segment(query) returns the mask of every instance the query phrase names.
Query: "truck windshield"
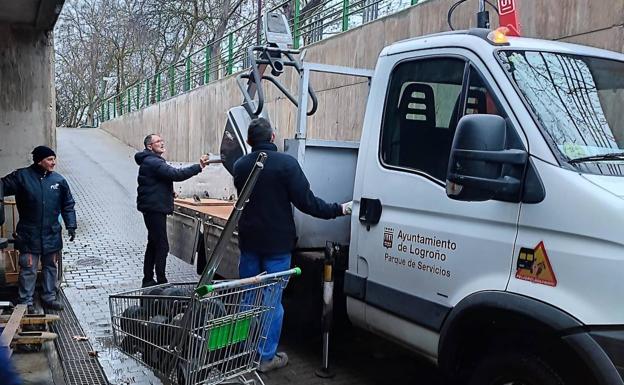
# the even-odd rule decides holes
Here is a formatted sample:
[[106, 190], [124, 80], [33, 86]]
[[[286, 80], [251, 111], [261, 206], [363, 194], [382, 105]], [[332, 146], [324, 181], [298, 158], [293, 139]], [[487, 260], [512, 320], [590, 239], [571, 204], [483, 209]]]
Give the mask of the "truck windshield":
[[499, 60], [523, 95], [526, 102], [536, 117], [543, 131], [550, 139], [551, 143], [561, 155], [562, 159], [583, 172], [611, 175], [624, 175], [624, 62], [600, 58], [549, 52], [501, 50], [498, 54]]

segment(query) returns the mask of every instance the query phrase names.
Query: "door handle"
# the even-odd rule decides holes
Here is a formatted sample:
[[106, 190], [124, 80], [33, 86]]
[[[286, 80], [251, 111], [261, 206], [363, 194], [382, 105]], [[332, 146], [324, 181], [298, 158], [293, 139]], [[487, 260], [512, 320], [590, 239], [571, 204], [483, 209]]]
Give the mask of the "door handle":
[[366, 198], [362, 197], [360, 201], [359, 220], [361, 224], [366, 226], [367, 230], [370, 230], [370, 226], [379, 223], [382, 211], [382, 205], [379, 199]]

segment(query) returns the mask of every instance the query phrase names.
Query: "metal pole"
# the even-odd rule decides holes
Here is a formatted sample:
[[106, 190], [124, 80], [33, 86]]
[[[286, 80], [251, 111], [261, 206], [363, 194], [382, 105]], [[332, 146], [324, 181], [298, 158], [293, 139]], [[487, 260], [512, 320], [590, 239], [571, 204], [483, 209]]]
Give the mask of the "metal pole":
[[170, 66], [169, 69], [169, 87], [170, 95], [168, 96], [172, 97], [174, 96], [175, 88], [175, 82], [174, 77], [175, 75], [173, 66]]
[[186, 60], [186, 64], [185, 83], [185, 91], [189, 91], [191, 87], [190, 88], [191, 78], [191, 60], [189, 55]]
[[300, 44], [300, 0], [295, 0], [294, 5], [295, 9], [294, 10], [294, 19], [293, 24], [294, 40], [293, 45], [295, 49], [298, 49]]
[[485, 10], [485, 0], [479, 0], [479, 11], [477, 14], [477, 27], [480, 28], [490, 28], [489, 16], [489, 12]]
[[211, 47], [206, 45], [205, 50], [205, 63], [204, 80], [204, 84], [208, 84], [210, 80], [210, 74], [211, 56], [212, 52], [211, 51]]
[[161, 73], [158, 73], [156, 76], [156, 102], [159, 102], [161, 99]]
[[333, 302], [334, 280], [333, 267], [335, 259], [335, 255], [340, 249], [338, 245], [331, 242], [327, 242], [325, 250], [325, 255], [323, 275], [323, 300], [322, 323], [323, 339], [322, 366], [315, 373], [318, 377], [325, 378], [332, 378], [336, 374], [329, 368], [329, 338], [332, 327], [333, 315]]
[[148, 79], [146, 79], [145, 84], [146, 89], [145, 94], [145, 106], [148, 106], [150, 103], [150, 80]]
[[228, 37], [228, 55], [227, 74], [229, 75], [233, 73], [233, 35], [231, 32]]
[[224, 255], [238, 221], [256, 183], [260, 173], [263, 169], [267, 156], [266, 152], [260, 152], [252, 169], [241, 191], [237, 200], [234, 205], [234, 209], [230, 215], [213, 250], [208, 258], [206, 266], [201, 276], [197, 287], [207, 284], [212, 282], [217, 269]]
[[140, 107], [140, 86], [138, 82], [136, 85], [136, 109], [138, 110]]
[[342, 13], [342, 31], [347, 31], [349, 27], [348, 11], [349, 7], [349, 0], [343, 0]]
[[261, 26], [262, 10], [262, 0], [258, 0], [257, 4], [257, 8], [256, 35], [256, 45], [260, 45], [261, 41], [261, 29], [260, 24]]
[[127, 90], [127, 111], [128, 113], [131, 112], [132, 99], [131, 96], [131, 90], [130, 86]]

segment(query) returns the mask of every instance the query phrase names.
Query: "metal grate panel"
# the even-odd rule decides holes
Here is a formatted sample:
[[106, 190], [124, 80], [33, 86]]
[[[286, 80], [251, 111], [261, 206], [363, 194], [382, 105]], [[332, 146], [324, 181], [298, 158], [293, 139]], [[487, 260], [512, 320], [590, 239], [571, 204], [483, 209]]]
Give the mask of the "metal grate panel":
[[83, 336], [84, 332], [81, 327], [70, 305], [62, 291], [59, 291], [57, 298], [64, 306], [65, 310], [60, 312], [50, 311], [48, 312], [60, 315], [60, 321], [50, 324], [51, 331], [58, 334], [55, 344], [61, 363], [63, 369], [65, 380], [67, 385], [107, 385], [109, 384], [99, 363], [96, 357], [90, 357], [88, 352], [93, 350], [91, 344], [87, 341], [76, 341], [71, 337], [76, 336]]

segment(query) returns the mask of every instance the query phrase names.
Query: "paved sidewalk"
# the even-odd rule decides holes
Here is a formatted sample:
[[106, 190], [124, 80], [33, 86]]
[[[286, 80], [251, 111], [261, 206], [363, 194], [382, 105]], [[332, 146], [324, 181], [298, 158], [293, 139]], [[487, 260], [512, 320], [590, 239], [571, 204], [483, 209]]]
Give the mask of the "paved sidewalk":
[[[66, 241], [63, 253], [65, 277], [63, 290], [94, 349], [99, 351], [99, 360], [111, 384], [161, 384], [152, 372], [112, 347], [112, 338], [108, 300], [109, 294], [139, 288], [142, 275], [142, 263], [147, 234], [140, 214], [135, 207], [137, 166], [134, 161], [134, 150], [99, 129], [64, 129], [57, 129], [58, 152], [58, 171], [67, 178], [76, 202], [78, 228], [76, 240], [72, 243]], [[282, 348], [288, 352], [290, 359], [289, 367], [264, 376], [267, 385], [282, 385], [296, 383], [300, 385], [372, 385], [398, 383], [425, 385], [439, 385], [439, 379], [432, 367], [396, 346], [355, 329], [344, 333], [336, 333], [332, 339], [332, 361], [338, 374], [332, 379], [320, 379], [313, 374], [321, 362], [319, 341], [301, 341], [289, 337], [287, 329], [283, 331]], [[170, 256], [166, 265], [169, 281], [197, 281], [193, 267]]]
[[[58, 170], [68, 181], [75, 199], [78, 223], [77, 237], [73, 243], [65, 241], [65, 248], [63, 254], [65, 277], [63, 289], [73, 309], [95, 350], [99, 351], [100, 362], [111, 384], [160, 384], [159, 380], [147, 369], [113, 348], [108, 301], [109, 294], [140, 287], [143, 255], [147, 236], [142, 217], [135, 207], [137, 166], [133, 158], [136, 151], [101, 130], [95, 129], [59, 129], [57, 133], [59, 165]], [[197, 279], [192, 267], [170, 256], [167, 267], [168, 277], [171, 281], [191, 281]]]

